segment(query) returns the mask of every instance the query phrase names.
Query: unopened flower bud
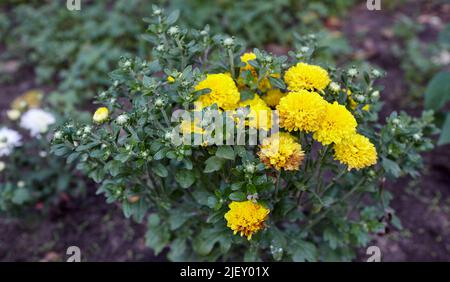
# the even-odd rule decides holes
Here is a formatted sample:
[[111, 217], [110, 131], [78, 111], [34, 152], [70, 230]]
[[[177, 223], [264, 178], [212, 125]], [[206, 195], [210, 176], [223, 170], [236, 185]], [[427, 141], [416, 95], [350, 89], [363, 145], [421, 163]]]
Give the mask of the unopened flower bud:
[[164, 106], [164, 100], [161, 98], [157, 98], [155, 101], [155, 106], [160, 107]]
[[341, 89], [341, 88], [339, 84], [335, 82], [331, 82], [329, 85], [330, 90], [335, 93], [339, 92]]
[[228, 48], [229, 48], [233, 46], [234, 44], [234, 39], [230, 37], [229, 37], [225, 39], [224, 38], [223, 45]]
[[256, 168], [254, 164], [247, 164], [245, 167], [245, 172], [250, 173], [248, 174], [253, 174], [255, 172]]
[[350, 77], [355, 77], [359, 74], [358, 73], [357, 69], [353, 67], [354, 68], [349, 69], [348, 72], [347, 72]]
[[129, 118], [126, 114], [122, 114], [120, 115], [116, 118], [116, 122], [117, 124], [123, 126], [121, 125], [125, 125], [128, 122]]
[[371, 97], [373, 97], [371, 98], [375, 100], [379, 99], [380, 95], [380, 93], [377, 89], [377, 91], [372, 92]]
[[168, 29], [168, 34], [172, 36], [177, 35], [179, 32], [179, 27], [177, 26], [173, 26]]

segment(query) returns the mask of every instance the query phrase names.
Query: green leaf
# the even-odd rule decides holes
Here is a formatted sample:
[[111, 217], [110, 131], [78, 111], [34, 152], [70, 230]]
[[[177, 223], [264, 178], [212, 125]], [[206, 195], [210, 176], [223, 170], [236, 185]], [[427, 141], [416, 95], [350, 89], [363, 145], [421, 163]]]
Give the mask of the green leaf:
[[450, 142], [450, 113], [447, 113], [445, 122], [444, 123], [441, 134], [439, 139], [438, 144], [439, 145], [449, 144]]
[[441, 72], [436, 74], [433, 78], [429, 83], [425, 92], [425, 106], [427, 109], [431, 109], [436, 111], [442, 108], [446, 103], [446, 102], [450, 100], [450, 72]]
[[314, 244], [304, 241], [300, 239], [297, 239], [292, 241], [293, 244], [290, 244], [291, 252], [293, 261], [298, 262], [302, 262], [309, 261], [311, 262], [316, 261], [317, 254], [317, 250]]
[[216, 156], [211, 156], [213, 157], [208, 158], [205, 162], [206, 165], [204, 171], [206, 173], [211, 173], [217, 171], [221, 169], [223, 164], [223, 159], [220, 158]]
[[105, 167], [109, 172], [111, 175], [111, 176], [115, 177], [120, 174], [121, 165], [122, 163], [118, 161], [115, 160], [111, 160], [113, 161], [108, 162]]
[[385, 157], [383, 157], [382, 160], [382, 165], [386, 172], [395, 178], [397, 178], [400, 176], [401, 172], [401, 170], [398, 164], [395, 162]]
[[230, 160], [234, 160], [235, 158], [235, 153], [232, 147], [230, 146], [220, 146], [217, 151], [216, 154], [217, 157]]
[[334, 229], [330, 228], [326, 228], [324, 231], [323, 236], [324, 240], [327, 241], [331, 249], [335, 250], [338, 247], [339, 243], [340, 240], [338, 235]]
[[152, 167], [151, 168], [154, 173], [160, 177], [164, 178], [168, 176], [168, 171], [166, 167], [163, 164], [159, 163], [153, 163]]
[[191, 216], [191, 214], [179, 210], [177, 211], [172, 211], [170, 216], [169, 219], [170, 230], [175, 230], [182, 226]]
[[194, 173], [192, 171], [183, 169], [176, 172], [175, 176], [175, 180], [179, 183], [182, 188], [188, 188], [196, 181]]
[[245, 201], [246, 199], [246, 195], [242, 192], [234, 192], [229, 195], [229, 199], [233, 201]]
[[280, 78], [276, 78], [271, 76], [269, 76], [269, 80], [271, 85], [276, 87], [280, 89], [286, 89], [286, 86], [284, 82]]
[[12, 202], [16, 204], [21, 205], [26, 202], [31, 198], [30, 195], [29, 191], [25, 188], [21, 187], [23, 188], [17, 188], [14, 192], [14, 194], [11, 200], [12, 200]]
[[174, 24], [178, 19], [180, 14], [180, 11], [179, 10], [175, 10], [171, 13], [170, 13], [166, 20], [167, 25], [169, 25], [169, 26]]
[[170, 242], [170, 234], [167, 226], [166, 225], [162, 225], [156, 226], [149, 224], [149, 226], [146, 235], [146, 245], [153, 249], [156, 255], [158, 255]]

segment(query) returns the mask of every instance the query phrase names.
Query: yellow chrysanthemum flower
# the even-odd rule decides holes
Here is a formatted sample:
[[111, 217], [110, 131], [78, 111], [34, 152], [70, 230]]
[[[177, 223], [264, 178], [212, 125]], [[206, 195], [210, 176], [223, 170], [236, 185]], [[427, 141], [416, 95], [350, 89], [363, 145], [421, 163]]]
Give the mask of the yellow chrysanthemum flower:
[[93, 116], [93, 118], [94, 122], [98, 123], [102, 123], [106, 121], [109, 117], [109, 112], [108, 108], [104, 107], [101, 107], [97, 109]]
[[243, 67], [241, 67], [241, 71], [246, 70], [254, 70], [254, 69], [248, 62], [256, 59], [256, 55], [252, 52], [246, 52], [248, 53], [244, 53], [240, 58], [242, 63], [245, 63], [245, 66]]
[[327, 71], [319, 66], [306, 64], [307, 63], [298, 63], [298, 64], [288, 69], [285, 74], [284, 78], [289, 90], [293, 91], [306, 90], [316, 90], [321, 91], [326, 88], [331, 81], [328, 75]]
[[245, 236], [249, 241], [253, 234], [264, 228], [264, 222], [269, 214], [270, 210], [259, 204], [251, 201], [237, 202], [232, 201], [229, 205], [229, 210], [224, 216], [227, 222], [227, 226], [234, 231], [234, 234], [240, 233], [241, 236]]
[[272, 124], [271, 125], [272, 119], [272, 111], [260, 97], [256, 93], [253, 99], [246, 100], [242, 102], [240, 102], [239, 107], [245, 107], [250, 106], [250, 111], [246, 118], [248, 118], [247, 125], [253, 128], [268, 130], [271, 128]]
[[334, 145], [335, 155], [334, 154], [335, 159], [348, 166], [348, 170], [355, 169], [359, 170], [360, 169], [376, 164], [377, 160], [377, 153], [375, 147], [368, 138], [356, 133], [342, 142]]
[[169, 76], [168, 75], [167, 80], [169, 83], [174, 83], [175, 82], [175, 78], [171, 76]]
[[181, 132], [185, 135], [194, 133], [197, 134], [202, 134], [206, 131], [204, 129], [199, 126], [198, 125], [198, 120], [194, 121], [190, 121], [184, 120], [180, 125]]
[[307, 132], [316, 131], [319, 127], [325, 113], [327, 103], [318, 93], [301, 90], [302, 91], [288, 93], [285, 97], [281, 98], [277, 109], [279, 113], [279, 121], [281, 127], [289, 131], [295, 131], [299, 130]]
[[209, 106], [213, 104], [217, 104], [221, 108], [225, 110], [232, 110], [236, 108], [239, 102], [240, 98], [240, 94], [233, 80], [230, 75], [224, 74], [208, 74], [206, 78], [198, 84], [195, 88], [196, 91], [205, 89], [209, 89], [212, 91], [210, 93], [200, 96], [197, 105], [201, 102], [202, 106], [200, 107], [205, 107]]
[[266, 102], [266, 104], [271, 107], [276, 107], [279, 103], [281, 98], [285, 96], [286, 94], [282, 92], [278, 89], [272, 89], [268, 91], [266, 95], [261, 98]]
[[41, 104], [43, 96], [43, 92], [39, 90], [30, 90], [13, 100], [11, 104], [11, 108], [15, 110], [19, 110], [22, 111], [26, 108], [39, 108]]
[[354, 134], [356, 132], [357, 122], [352, 113], [347, 110], [345, 106], [341, 105], [336, 102], [332, 104], [327, 103], [325, 114], [321, 123], [318, 130], [314, 133], [313, 137], [318, 141], [325, 145], [333, 143], [338, 143]]
[[277, 170], [285, 169], [283, 170], [298, 170], [304, 158], [304, 153], [300, 144], [296, 141], [294, 137], [287, 133], [282, 132], [273, 135], [265, 139], [260, 146], [260, 150], [258, 153], [261, 162], [265, 164], [267, 168], [274, 168]]

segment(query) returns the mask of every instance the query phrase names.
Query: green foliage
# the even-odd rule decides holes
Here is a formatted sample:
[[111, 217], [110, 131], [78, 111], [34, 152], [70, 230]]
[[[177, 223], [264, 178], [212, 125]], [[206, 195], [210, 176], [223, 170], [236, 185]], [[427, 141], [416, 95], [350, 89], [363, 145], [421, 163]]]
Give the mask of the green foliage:
[[[48, 141], [52, 135], [47, 133], [37, 137], [32, 137], [14, 123], [10, 122], [6, 122], [0, 127], [7, 126], [17, 129], [21, 134], [23, 138], [21, 146], [14, 149], [11, 154], [1, 157], [0, 161], [4, 166], [0, 175], [0, 214], [12, 216], [27, 216], [47, 213], [50, 207], [57, 205], [64, 201], [68, 201], [73, 197], [77, 197], [83, 195], [85, 190], [85, 183], [80, 177], [74, 177], [74, 171], [75, 167], [72, 158], [65, 160], [48, 153], [50, 144]], [[66, 149], [62, 147], [54, 151], [56, 155], [61, 155], [67, 153]]]
[[325, 1], [309, 0], [286, 0], [264, 1], [253, 0], [247, 1], [238, 1], [228, 0], [216, 2], [212, 6], [210, 1], [200, 0], [188, 1], [178, 0], [162, 1], [159, 2], [164, 5], [170, 10], [178, 9], [183, 11], [180, 20], [180, 24], [200, 29], [209, 24], [213, 33], [225, 33], [234, 35], [243, 39], [247, 42], [249, 46], [258, 47], [262, 47], [268, 44], [280, 44], [284, 46], [290, 45], [294, 42], [293, 31], [303, 34], [316, 32], [323, 29], [323, 20], [330, 16], [344, 14], [348, 9], [354, 5], [356, 1], [352, 0], [329, 0]]
[[424, 26], [406, 16], [402, 16], [397, 22], [394, 27], [394, 34], [401, 42], [392, 46], [392, 51], [395, 56], [400, 59], [400, 65], [404, 73], [405, 82], [410, 98], [406, 102], [411, 102], [416, 103], [422, 99], [425, 91], [425, 85], [447, 64], [444, 58], [450, 49], [445, 43], [447, 30], [443, 30], [440, 34], [440, 40], [435, 42], [427, 43], [422, 42], [419, 37], [419, 33], [423, 31]]
[[[265, 261], [269, 260], [302, 261], [330, 261], [351, 260], [355, 255], [355, 248], [364, 246], [369, 242], [371, 234], [383, 232], [389, 224], [401, 228], [389, 205], [392, 195], [383, 189], [384, 177], [397, 177], [408, 174], [416, 176], [421, 164], [420, 152], [432, 148], [429, 136], [433, 133], [432, 114], [426, 113], [418, 120], [404, 113], [391, 115], [385, 124], [379, 124], [377, 114], [382, 104], [378, 100], [380, 88], [374, 86], [374, 81], [383, 75], [376, 70], [359, 74], [357, 69], [351, 70], [327, 67], [332, 79], [340, 88], [333, 90], [326, 88], [321, 94], [329, 102], [337, 101], [347, 107], [357, 119], [361, 132], [375, 142], [380, 159], [376, 166], [352, 172], [333, 160], [333, 147], [318, 148], [311, 135], [298, 132], [291, 133], [300, 141], [307, 157], [300, 171], [278, 171], [266, 167], [257, 156], [258, 147], [247, 145], [194, 145], [172, 142], [181, 122], [168, 119], [170, 114], [182, 108], [189, 109], [204, 91], [195, 91], [195, 86], [208, 73], [228, 72], [240, 85], [241, 93], [251, 92], [265, 95], [258, 82], [271, 77], [272, 86], [284, 92], [284, 81], [271, 74], [280, 74], [300, 60], [313, 64], [320, 53], [314, 37], [300, 38], [303, 48], [290, 52], [290, 57], [278, 57], [264, 51], [253, 49], [256, 59], [248, 63], [255, 69], [256, 77], [240, 69], [243, 65], [239, 58], [246, 46], [238, 38], [215, 35], [208, 29], [194, 30], [175, 25], [178, 12], [166, 16], [156, 5], [153, 9], [154, 17], [145, 20], [150, 24], [145, 39], [151, 43], [153, 61], [125, 58], [120, 61], [118, 69], [111, 73], [112, 82], [109, 88], [98, 96], [98, 102], [109, 108], [109, 119], [101, 124], [71, 124], [63, 126], [58, 130], [52, 149], [54, 153], [77, 161], [77, 167], [101, 185], [97, 192], [106, 195], [107, 201], [122, 204], [125, 215], [140, 221], [147, 218], [148, 226], [146, 242], [157, 254], [167, 248], [169, 259], [177, 261], [209, 261], [226, 260]], [[270, 210], [265, 229], [253, 235], [250, 241], [232, 233], [224, 217], [230, 201], [242, 201], [253, 199]], [[206, 116], [215, 110], [216, 104], [202, 110]], [[351, 104], [348, 89], [357, 101]], [[245, 114], [237, 113], [241, 119]]]
[[[137, 0], [125, 1], [93, 1], [89, 3], [84, 3], [81, 11], [70, 11], [65, 8], [66, 1], [53, 1], [35, 6], [29, 5], [17, 5], [11, 10], [9, 20], [11, 28], [2, 32], [1, 39], [8, 51], [4, 54], [10, 58], [19, 59], [22, 64], [28, 65], [35, 68], [37, 84], [50, 84], [56, 80], [58, 84], [54, 93], [50, 95], [49, 100], [52, 104], [70, 110], [87, 99], [91, 99], [98, 88], [107, 85], [109, 79], [106, 75], [122, 56], [133, 53], [145, 54], [139, 52], [140, 46], [138, 34], [142, 33], [141, 25], [133, 19], [143, 17], [149, 10], [143, 1]], [[133, 13], [133, 17], [128, 16]]]
[[[426, 90], [425, 95], [425, 106], [429, 109], [436, 111], [440, 111], [450, 99], [450, 72], [446, 72], [442, 71], [442, 72], [437, 73], [429, 83]], [[443, 118], [445, 119], [442, 126], [442, 132], [438, 144], [441, 145], [450, 143], [450, 122], [449, 113], [444, 113], [445, 117]]]

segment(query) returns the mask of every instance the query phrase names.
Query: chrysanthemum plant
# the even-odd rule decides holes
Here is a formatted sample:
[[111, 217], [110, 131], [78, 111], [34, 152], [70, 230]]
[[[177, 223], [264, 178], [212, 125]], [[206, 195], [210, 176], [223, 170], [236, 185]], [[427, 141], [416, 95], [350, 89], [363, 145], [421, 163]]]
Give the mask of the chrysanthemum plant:
[[[315, 63], [316, 46], [310, 36], [307, 40], [310, 44], [290, 53], [290, 57], [273, 55], [257, 49], [247, 53], [237, 38], [223, 36], [212, 36], [208, 30], [187, 30], [175, 25], [177, 13], [166, 15], [156, 6], [145, 38], [152, 43], [152, 61], [124, 58], [119, 68], [111, 74], [112, 86], [97, 97], [101, 107], [94, 113], [92, 125], [66, 125], [57, 131], [53, 147], [55, 153], [79, 160], [78, 167], [100, 184], [98, 192], [105, 194], [108, 202], [122, 204], [125, 216], [148, 221], [147, 243], [157, 254], [166, 249], [168, 258], [175, 261], [194, 260], [300, 261], [347, 260], [354, 258], [356, 248], [365, 246], [371, 240], [371, 234], [383, 233], [392, 225], [400, 228], [400, 222], [389, 205], [391, 194], [384, 189], [385, 180], [409, 174], [416, 177], [421, 164], [419, 152], [430, 149], [432, 145], [429, 135], [433, 132], [432, 115], [427, 113], [421, 118], [412, 118], [404, 113], [391, 115], [383, 125], [378, 122], [379, 99], [382, 88], [373, 84], [383, 73], [377, 70], [361, 73], [355, 68], [341, 69]], [[245, 139], [257, 130], [259, 141], [255, 144]], [[178, 119], [172, 117], [180, 110], [192, 115]], [[224, 127], [231, 122], [241, 125], [241, 131]], [[221, 126], [211, 126], [214, 113]], [[93, 129], [83, 134], [76, 134], [86, 126]], [[173, 141], [182, 134], [182, 142]]]
[[10, 108], [2, 112], [2, 117], [0, 125], [0, 215], [16, 216], [25, 217], [46, 214], [51, 207], [70, 200], [71, 196], [77, 196], [84, 192], [84, 182], [73, 178], [74, 165], [66, 164], [65, 160], [49, 153], [52, 137], [52, 132], [57, 123], [56, 115], [44, 109], [43, 93], [37, 90], [31, 90], [13, 100]]

